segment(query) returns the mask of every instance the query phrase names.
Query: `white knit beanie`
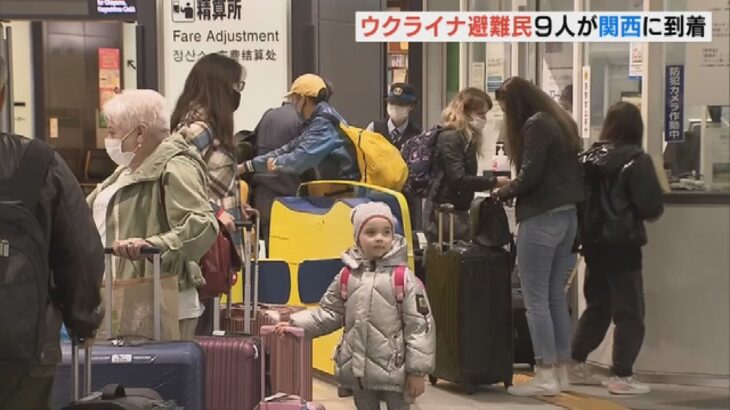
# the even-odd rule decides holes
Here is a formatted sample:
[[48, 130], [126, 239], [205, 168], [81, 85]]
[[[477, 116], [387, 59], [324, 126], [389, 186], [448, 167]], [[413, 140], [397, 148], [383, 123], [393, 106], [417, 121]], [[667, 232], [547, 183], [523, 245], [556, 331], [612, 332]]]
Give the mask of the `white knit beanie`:
[[396, 221], [389, 206], [382, 202], [370, 202], [358, 205], [351, 211], [351, 220], [353, 224], [354, 232], [354, 238], [355, 242], [359, 247], [358, 239], [362, 229], [368, 221], [374, 218], [383, 218], [390, 222], [392, 229], [395, 229]]

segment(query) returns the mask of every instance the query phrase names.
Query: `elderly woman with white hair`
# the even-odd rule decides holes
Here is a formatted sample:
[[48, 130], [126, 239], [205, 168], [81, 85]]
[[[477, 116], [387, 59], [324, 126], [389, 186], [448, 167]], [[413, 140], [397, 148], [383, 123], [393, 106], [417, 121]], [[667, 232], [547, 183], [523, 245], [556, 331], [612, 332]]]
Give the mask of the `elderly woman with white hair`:
[[[140, 254], [141, 247], [151, 245], [161, 249], [162, 275], [174, 275], [178, 277], [179, 333], [181, 339], [193, 339], [197, 321], [203, 310], [198, 299], [197, 288], [204, 283], [198, 262], [216, 239], [218, 224], [208, 199], [204, 163], [194, 147], [189, 146], [178, 133], [170, 135], [168, 124], [169, 117], [164, 97], [152, 90], [128, 90], [118, 95], [104, 105], [103, 111], [109, 126], [105, 144], [108, 155], [120, 166], [86, 200], [92, 208], [95, 222], [105, 246], [113, 246], [115, 255], [120, 257], [114, 265], [115, 280], [152, 277], [152, 267]], [[177, 326], [163, 322], [163, 327], [175, 331], [162, 334], [177, 335]]]

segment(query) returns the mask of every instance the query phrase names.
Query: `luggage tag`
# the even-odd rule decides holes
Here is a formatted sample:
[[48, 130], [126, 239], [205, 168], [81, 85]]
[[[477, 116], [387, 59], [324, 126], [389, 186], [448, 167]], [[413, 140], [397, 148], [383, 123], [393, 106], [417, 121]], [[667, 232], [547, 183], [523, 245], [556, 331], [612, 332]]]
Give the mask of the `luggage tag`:
[[430, 312], [426, 298], [422, 295], [417, 293], [416, 297], [417, 311], [426, 318]]
[[426, 299], [424, 295], [420, 294], [416, 294], [416, 302], [417, 312], [422, 315], [426, 323], [427, 331], [430, 331], [430, 323], [429, 318], [430, 310]]
[[259, 239], [259, 255], [259, 259], [266, 259], [266, 243], [263, 239]]
[[417, 235], [419, 249], [426, 249], [428, 245], [428, 242], [425, 234], [424, 233], [419, 231], [420, 232], [416, 232], [416, 237]]

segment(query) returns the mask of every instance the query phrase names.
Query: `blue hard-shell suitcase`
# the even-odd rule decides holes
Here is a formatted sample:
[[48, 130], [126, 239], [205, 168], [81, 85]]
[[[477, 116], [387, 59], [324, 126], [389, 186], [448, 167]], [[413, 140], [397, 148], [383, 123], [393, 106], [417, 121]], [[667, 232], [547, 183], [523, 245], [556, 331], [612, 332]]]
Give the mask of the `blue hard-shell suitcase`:
[[[178, 406], [183, 407], [187, 410], [204, 410], [205, 364], [202, 348], [196, 343], [191, 341], [139, 342], [124, 339], [95, 345], [91, 350], [91, 383], [90, 387], [83, 379], [84, 392], [80, 397], [85, 397], [94, 391], [102, 391], [107, 384], [118, 384], [128, 388], [146, 388], [154, 390], [165, 400], [174, 400]], [[81, 380], [74, 382], [72, 348], [72, 343], [62, 343], [63, 358], [56, 371], [51, 397], [51, 408], [55, 410], [63, 407], [79, 398], [72, 396], [79, 391]], [[149, 247], [141, 252], [152, 254], [155, 280], [154, 304], [159, 307], [161, 290], [159, 285], [160, 269], [160, 259], [159, 250]], [[111, 313], [112, 289], [112, 277], [109, 273], [112, 250], [106, 247], [107, 260], [106, 265], [107, 271], [105, 275], [106, 286], [105, 311]], [[155, 309], [154, 320], [155, 339], [159, 340], [161, 332], [161, 320], [158, 309]], [[105, 325], [107, 334], [112, 334], [110, 314], [105, 316]], [[78, 358], [81, 363], [79, 373], [87, 374], [84, 364], [86, 359], [85, 355]]]
[[[202, 348], [196, 342], [176, 341], [177, 342], [146, 343], [134, 346], [111, 346], [95, 345], [92, 352], [92, 391], [101, 391], [106, 384], [118, 384], [132, 388], [136, 387], [153, 389], [166, 400], [175, 400], [176, 404], [188, 410], [204, 410], [204, 376], [205, 368]], [[63, 353], [63, 362], [57, 367], [51, 399], [51, 409], [59, 409], [72, 401], [71, 345], [65, 343], [62, 347]]]

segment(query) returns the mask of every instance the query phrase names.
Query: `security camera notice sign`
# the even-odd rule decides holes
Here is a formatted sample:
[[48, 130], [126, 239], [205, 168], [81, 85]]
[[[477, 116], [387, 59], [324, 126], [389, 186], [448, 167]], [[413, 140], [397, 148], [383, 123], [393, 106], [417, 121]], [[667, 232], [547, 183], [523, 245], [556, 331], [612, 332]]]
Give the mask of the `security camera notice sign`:
[[289, 9], [287, 0], [252, 1], [248, 0], [163, 0], [165, 94], [172, 105], [181, 93], [187, 76], [195, 63], [206, 54], [216, 53], [229, 57], [243, 66], [246, 72], [246, 86], [242, 93], [242, 108], [235, 113], [235, 129], [252, 129], [266, 109], [279, 105], [288, 85], [288, 45], [289, 37], [287, 21]]

